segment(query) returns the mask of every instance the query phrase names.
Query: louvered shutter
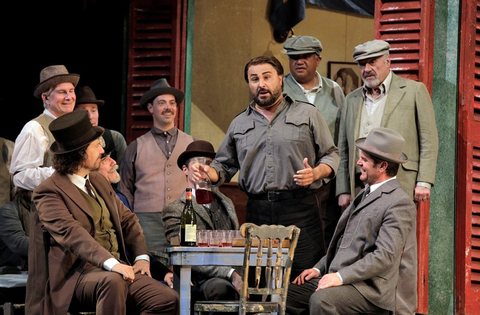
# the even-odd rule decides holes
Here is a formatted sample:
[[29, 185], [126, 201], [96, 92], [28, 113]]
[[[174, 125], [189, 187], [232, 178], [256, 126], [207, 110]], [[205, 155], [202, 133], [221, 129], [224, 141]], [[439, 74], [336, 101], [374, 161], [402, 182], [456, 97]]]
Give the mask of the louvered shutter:
[[[435, 5], [434, 1], [396, 1], [376, 0], [374, 21], [375, 25], [375, 38], [384, 40], [390, 43], [391, 69], [400, 76], [414, 80], [423, 82], [431, 93], [432, 87], [433, 53], [434, 11]], [[417, 233], [418, 255], [418, 306], [417, 313], [428, 314], [428, 273], [429, 225], [429, 204], [422, 203], [417, 209]]]
[[[127, 119], [126, 137], [128, 143], [147, 132], [152, 127], [152, 115], [139, 107], [139, 101], [141, 97], [150, 87], [153, 82], [160, 78], [166, 78], [169, 84], [184, 91], [185, 56], [186, 34], [186, 0], [130, 0], [129, 18], [128, 63], [127, 102]], [[183, 130], [184, 106], [182, 102], [179, 106], [176, 125]]]
[[459, 61], [459, 114], [457, 150], [458, 156], [457, 180], [456, 227], [456, 314], [480, 314], [480, 2], [471, 0], [462, 1], [461, 16], [461, 24]]

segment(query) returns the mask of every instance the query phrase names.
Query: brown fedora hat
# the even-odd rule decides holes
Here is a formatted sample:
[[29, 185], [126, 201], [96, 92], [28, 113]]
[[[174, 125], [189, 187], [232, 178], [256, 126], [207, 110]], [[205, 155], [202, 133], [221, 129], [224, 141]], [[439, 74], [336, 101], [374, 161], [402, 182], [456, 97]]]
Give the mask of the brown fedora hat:
[[405, 141], [402, 135], [392, 129], [384, 128], [373, 128], [366, 138], [360, 138], [355, 141], [355, 145], [360, 149], [376, 157], [389, 162], [400, 163], [404, 163], [408, 161], [407, 156], [402, 152], [404, 147]]
[[195, 140], [189, 144], [183, 153], [181, 153], [177, 160], [177, 164], [180, 169], [182, 169], [182, 166], [185, 165], [186, 161], [191, 158], [196, 157], [208, 157], [212, 159], [215, 157], [216, 153], [213, 146], [210, 142], [202, 140]]
[[141, 108], [147, 110], [147, 105], [150, 100], [160, 95], [166, 94], [170, 94], [174, 95], [178, 106], [184, 99], [184, 93], [180, 90], [176, 88], [170, 86], [165, 78], [161, 78], [153, 83], [149, 91], [143, 94], [140, 100], [139, 104]]
[[89, 144], [103, 135], [104, 131], [103, 127], [92, 126], [89, 119], [87, 110], [79, 109], [61, 116], [50, 123], [49, 128], [56, 141], [51, 145], [50, 150], [56, 154], [64, 154], [78, 149]]
[[55, 86], [61, 83], [67, 82], [71, 82], [75, 87], [79, 80], [80, 76], [79, 74], [69, 73], [64, 65], [53, 65], [45, 68], [41, 71], [40, 76], [40, 82], [35, 88], [33, 93], [35, 97], [40, 98], [41, 94], [49, 89], [50, 87]]
[[89, 86], [85, 86], [83, 87], [77, 86], [75, 90], [76, 98], [76, 105], [85, 104], [95, 104], [99, 107], [103, 106], [104, 104], [104, 100], [98, 100], [95, 95], [91, 88]]

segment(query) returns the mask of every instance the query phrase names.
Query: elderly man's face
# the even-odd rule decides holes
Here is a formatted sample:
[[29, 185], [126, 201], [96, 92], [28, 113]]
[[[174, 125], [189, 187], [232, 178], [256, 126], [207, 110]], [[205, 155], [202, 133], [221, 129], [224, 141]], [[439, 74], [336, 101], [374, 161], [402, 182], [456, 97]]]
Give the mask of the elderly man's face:
[[314, 53], [309, 54], [291, 55], [289, 57], [289, 64], [290, 72], [295, 79], [298, 83], [303, 84], [311, 82], [315, 78], [316, 74], [316, 70], [320, 63], [321, 57]]
[[378, 88], [388, 75], [390, 71], [389, 67], [390, 65], [390, 57], [386, 55], [377, 57], [371, 58], [358, 61], [363, 81], [365, 85], [369, 88]]
[[73, 111], [75, 106], [76, 96], [75, 91], [75, 87], [72, 83], [68, 82], [64, 82], [57, 85], [48, 95], [45, 93], [42, 94], [42, 98], [45, 104], [47, 109], [57, 118], [65, 114]]

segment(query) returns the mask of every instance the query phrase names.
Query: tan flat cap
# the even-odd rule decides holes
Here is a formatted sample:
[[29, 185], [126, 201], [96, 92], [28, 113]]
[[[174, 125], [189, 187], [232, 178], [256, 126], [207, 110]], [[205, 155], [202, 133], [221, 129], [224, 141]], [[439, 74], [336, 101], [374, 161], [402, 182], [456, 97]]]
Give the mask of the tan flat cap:
[[389, 54], [390, 45], [388, 42], [381, 40], [372, 40], [359, 45], [354, 48], [353, 58], [357, 61]]

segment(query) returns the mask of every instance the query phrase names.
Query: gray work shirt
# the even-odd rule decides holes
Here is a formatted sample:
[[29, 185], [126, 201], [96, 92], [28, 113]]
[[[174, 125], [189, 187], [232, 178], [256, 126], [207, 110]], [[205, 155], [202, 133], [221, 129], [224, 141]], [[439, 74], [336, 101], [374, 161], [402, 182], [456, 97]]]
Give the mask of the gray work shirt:
[[[250, 103], [248, 108], [243, 112], [235, 117], [228, 128], [226, 136], [219, 148], [211, 165], [219, 173], [219, 181], [215, 185], [220, 185], [224, 182], [228, 182], [240, 170], [238, 181], [240, 188], [250, 194], [259, 194], [269, 191], [299, 189], [306, 187], [297, 186], [292, 176], [299, 170], [304, 169], [303, 160], [306, 156], [312, 168], [320, 164], [327, 164], [332, 170], [331, 179], [335, 175], [340, 159], [338, 148], [334, 144], [329, 128], [318, 109], [311, 104], [293, 100], [284, 93], [284, 98], [271, 121], [254, 109], [254, 102]], [[318, 180], [305, 188], [317, 189], [323, 185], [323, 180]]]

